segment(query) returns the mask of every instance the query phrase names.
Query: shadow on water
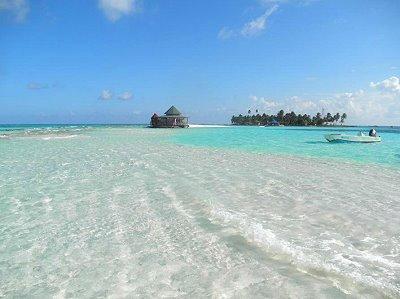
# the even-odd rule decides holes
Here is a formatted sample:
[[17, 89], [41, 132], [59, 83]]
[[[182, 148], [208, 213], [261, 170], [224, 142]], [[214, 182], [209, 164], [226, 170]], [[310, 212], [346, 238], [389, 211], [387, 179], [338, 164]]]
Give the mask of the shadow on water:
[[327, 145], [330, 143], [326, 141], [305, 141], [306, 144], [323, 144]]

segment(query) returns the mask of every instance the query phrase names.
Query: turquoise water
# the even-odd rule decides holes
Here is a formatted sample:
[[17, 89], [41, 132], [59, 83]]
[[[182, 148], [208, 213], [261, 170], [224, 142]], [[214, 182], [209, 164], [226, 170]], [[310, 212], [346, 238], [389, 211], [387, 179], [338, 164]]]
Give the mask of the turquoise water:
[[276, 153], [309, 157], [330, 158], [337, 158], [364, 163], [375, 163], [395, 167], [400, 167], [400, 128], [392, 128], [384, 127], [376, 129], [384, 142], [371, 144], [345, 143], [329, 143], [324, 138], [324, 134], [335, 133], [342, 133], [352, 135], [356, 135], [360, 130], [368, 134], [369, 128], [321, 128], [299, 127], [242, 127], [208, 128], [204, 127], [180, 132], [172, 137], [175, 142], [188, 145], [241, 150], [256, 152]]
[[[313, 157], [344, 160], [363, 163], [380, 164], [393, 167], [400, 167], [400, 127], [383, 127], [377, 128], [378, 133], [382, 138], [382, 142], [369, 144], [349, 143], [328, 143], [323, 136], [330, 133], [340, 133], [354, 135], [361, 131], [367, 134], [370, 128], [364, 127], [326, 128], [302, 127], [262, 127], [230, 126], [222, 127], [204, 126], [186, 130], [177, 130], [163, 138], [165, 142], [171, 142], [184, 145], [211, 148], [216, 148], [264, 153], [293, 155], [303, 157]], [[82, 130], [90, 130], [104, 128], [145, 128], [145, 125], [72, 125], [68, 126], [62, 125], [0, 125], [0, 138], [4, 139], [8, 137], [41, 134], [48, 132], [67, 135], [73, 132], [78, 133]]]
[[396, 130], [379, 129], [384, 141], [380, 144], [330, 144], [323, 141], [324, 129], [235, 127], [221, 128], [195, 128], [184, 130], [150, 129], [140, 126], [33, 126], [2, 126], [0, 133], [0, 298], [119, 298], [123, 297], [238, 298], [398, 298], [400, 294], [400, 173], [396, 156], [399, 145], [399, 135]]

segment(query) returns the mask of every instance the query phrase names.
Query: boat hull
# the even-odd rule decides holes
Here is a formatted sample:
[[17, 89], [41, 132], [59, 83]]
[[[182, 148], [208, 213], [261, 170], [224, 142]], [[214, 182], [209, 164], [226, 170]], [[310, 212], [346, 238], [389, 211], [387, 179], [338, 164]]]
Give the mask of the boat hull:
[[381, 142], [381, 137], [377, 136], [378, 137], [364, 136], [355, 136], [339, 134], [327, 134], [326, 136], [325, 134], [325, 139], [330, 142], [349, 142], [366, 143], [370, 143]]

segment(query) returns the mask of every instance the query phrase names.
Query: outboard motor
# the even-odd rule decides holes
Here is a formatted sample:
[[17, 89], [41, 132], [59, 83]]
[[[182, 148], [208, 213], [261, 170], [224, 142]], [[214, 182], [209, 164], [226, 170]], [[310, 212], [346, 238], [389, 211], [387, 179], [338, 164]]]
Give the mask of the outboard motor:
[[376, 137], [377, 135], [377, 133], [375, 129], [371, 129], [369, 132], [369, 136], [372, 137]]

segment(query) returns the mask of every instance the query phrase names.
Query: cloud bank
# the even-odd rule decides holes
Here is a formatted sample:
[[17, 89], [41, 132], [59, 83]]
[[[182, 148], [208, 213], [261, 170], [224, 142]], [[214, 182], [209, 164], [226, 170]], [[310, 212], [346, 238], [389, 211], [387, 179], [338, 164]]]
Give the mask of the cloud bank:
[[392, 76], [392, 77], [376, 83], [372, 82], [370, 84], [371, 87], [385, 92], [400, 92], [400, 80], [398, 77]]
[[322, 97], [310, 96], [295, 96], [280, 100], [252, 95], [250, 98], [252, 110], [258, 109], [262, 113], [277, 113], [281, 108], [286, 112], [292, 111], [302, 114], [306, 113], [311, 114], [322, 111], [334, 113], [339, 112], [341, 113], [346, 112], [348, 115], [348, 123], [353, 124], [375, 124], [398, 125], [400, 118], [400, 78], [396, 77], [392, 77], [375, 83], [371, 81], [370, 88], [364, 89], [351, 92], [335, 93]]

